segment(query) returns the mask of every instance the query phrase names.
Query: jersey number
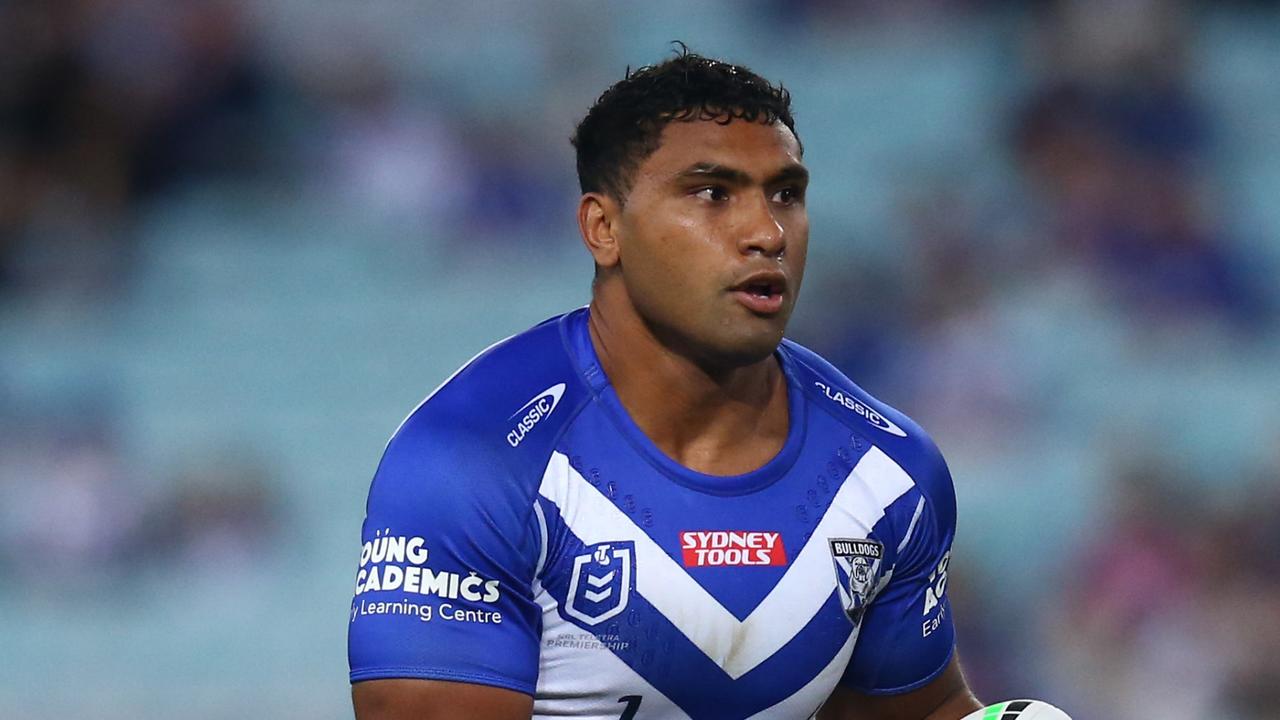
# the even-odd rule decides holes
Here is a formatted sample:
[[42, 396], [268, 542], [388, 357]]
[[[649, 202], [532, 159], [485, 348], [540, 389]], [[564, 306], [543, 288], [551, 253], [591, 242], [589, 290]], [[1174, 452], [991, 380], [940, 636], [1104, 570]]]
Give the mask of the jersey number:
[[620, 720], [633, 720], [642, 702], [642, 696], [638, 695], [629, 695], [621, 697], [616, 701], [619, 703], [627, 703], [619, 719]]

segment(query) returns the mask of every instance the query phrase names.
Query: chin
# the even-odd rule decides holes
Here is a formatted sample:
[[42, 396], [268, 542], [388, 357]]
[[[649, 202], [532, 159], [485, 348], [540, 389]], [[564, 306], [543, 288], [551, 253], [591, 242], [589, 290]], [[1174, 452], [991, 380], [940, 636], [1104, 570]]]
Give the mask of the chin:
[[756, 332], [727, 339], [713, 350], [717, 364], [726, 367], [743, 367], [755, 364], [767, 359], [775, 352], [783, 337], [782, 328], [775, 331]]
[[678, 351], [708, 371], [736, 369], [757, 364], [771, 357], [781, 342], [786, 323], [782, 317], [764, 318], [752, 316], [746, 318], [738, 317], [698, 318], [703, 322], [663, 323], [648, 323], [663, 344]]

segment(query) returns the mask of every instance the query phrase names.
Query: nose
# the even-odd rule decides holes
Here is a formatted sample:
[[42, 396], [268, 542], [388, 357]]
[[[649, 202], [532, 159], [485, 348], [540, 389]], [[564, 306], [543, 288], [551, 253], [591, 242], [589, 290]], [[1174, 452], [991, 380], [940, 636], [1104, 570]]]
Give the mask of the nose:
[[785, 231], [775, 214], [773, 208], [764, 193], [760, 193], [755, 200], [745, 208], [738, 249], [744, 254], [758, 253], [773, 257], [782, 255], [786, 245]]

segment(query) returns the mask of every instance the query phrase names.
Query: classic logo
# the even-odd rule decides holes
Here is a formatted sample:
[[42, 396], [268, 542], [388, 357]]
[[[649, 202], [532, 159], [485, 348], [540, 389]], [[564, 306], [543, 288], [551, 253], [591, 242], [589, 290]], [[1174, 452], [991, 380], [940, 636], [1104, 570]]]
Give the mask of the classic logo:
[[680, 533], [683, 564], [687, 567], [714, 566], [778, 566], [786, 564], [786, 557], [780, 532], [767, 531], [685, 531]]
[[508, 420], [518, 420], [514, 428], [507, 434], [506, 438], [509, 445], [514, 448], [518, 446], [532, 429], [542, 420], [555, 410], [564, 392], [566, 384], [559, 383], [548, 388], [534, 396], [531, 400], [510, 416]]
[[594, 626], [618, 615], [626, 608], [635, 583], [634, 572], [634, 542], [627, 541], [598, 543], [588, 547], [586, 552], [575, 557], [565, 609], [569, 616], [587, 625]]
[[860, 401], [838, 389], [833, 388], [820, 381], [815, 381], [815, 386], [820, 389], [827, 398], [854, 412], [871, 424], [881, 430], [900, 437], [907, 437], [906, 432], [884, 416]]
[[883, 561], [883, 544], [876, 540], [831, 538], [829, 542], [837, 580], [837, 585], [845, 612], [853, 623], [857, 625], [878, 588], [877, 586]]

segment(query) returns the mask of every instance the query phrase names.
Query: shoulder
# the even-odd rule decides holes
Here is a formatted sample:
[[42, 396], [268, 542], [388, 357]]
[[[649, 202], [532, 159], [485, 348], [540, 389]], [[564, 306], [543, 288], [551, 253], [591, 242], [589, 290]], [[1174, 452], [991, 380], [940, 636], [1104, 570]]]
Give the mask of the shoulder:
[[468, 487], [482, 489], [486, 477], [536, 484], [561, 431], [589, 399], [589, 391], [579, 375], [563, 337], [564, 316], [559, 316], [490, 346], [462, 366], [424, 399], [402, 422], [388, 442], [374, 481], [375, 487], [393, 477], [413, 479], [447, 475], [450, 481], [465, 475]]
[[793, 377], [814, 406], [830, 414], [891, 459], [909, 475], [916, 488], [929, 499], [936, 512], [954, 516], [955, 497], [951, 477], [941, 452], [926, 431], [909, 417], [865, 391], [829, 362], [808, 348], [789, 340], [784, 340], [780, 348], [789, 362]]

